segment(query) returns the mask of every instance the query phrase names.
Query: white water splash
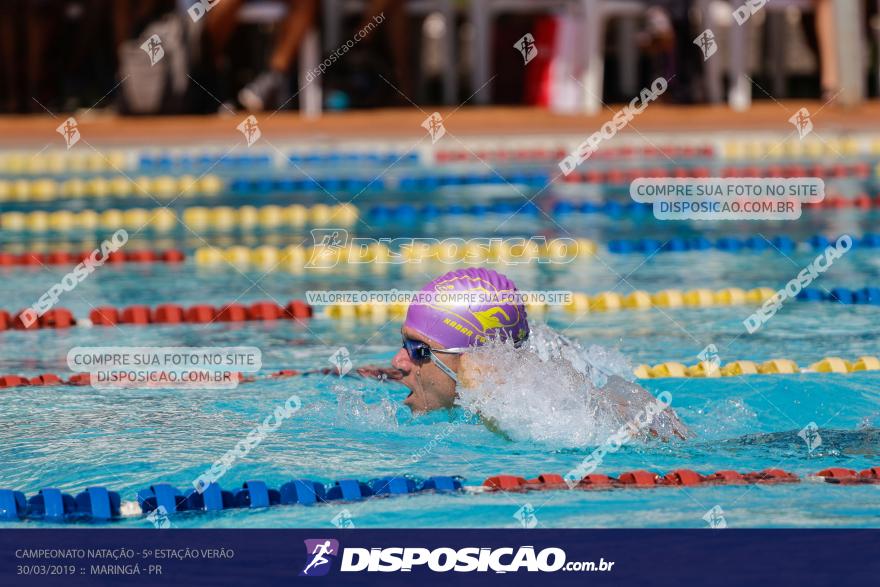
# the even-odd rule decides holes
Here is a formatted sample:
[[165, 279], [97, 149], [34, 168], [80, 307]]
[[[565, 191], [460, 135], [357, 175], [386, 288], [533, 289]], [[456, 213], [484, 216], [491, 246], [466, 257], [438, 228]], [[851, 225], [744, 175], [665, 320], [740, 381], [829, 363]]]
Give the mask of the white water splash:
[[350, 429], [389, 431], [398, 427], [397, 412], [397, 406], [387, 398], [383, 398], [379, 403], [366, 403], [363, 398], [364, 392], [341, 385], [337, 385], [333, 388], [337, 396], [336, 425], [342, 427]]
[[[621, 353], [594, 345], [585, 351], [581, 345], [545, 325], [535, 325], [531, 330], [528, 346], [516, 350], [511, 343], [495, 341], [473, 350], [470, 356], [486, 376], [457, 388], [460, 405], [481, 415], [489, 425], [498, 429], [513, 440], [545, 443], [560, 448], [594, 446], [600, 444], [626, 424], [634, 421], [654, 399], [651, 394], [633, 382], [631, 365]], [[687, 431], [668, 410], [656, 416], [650, 427], [660, 438], [669, 438], [677, 434], [684, 436]]]

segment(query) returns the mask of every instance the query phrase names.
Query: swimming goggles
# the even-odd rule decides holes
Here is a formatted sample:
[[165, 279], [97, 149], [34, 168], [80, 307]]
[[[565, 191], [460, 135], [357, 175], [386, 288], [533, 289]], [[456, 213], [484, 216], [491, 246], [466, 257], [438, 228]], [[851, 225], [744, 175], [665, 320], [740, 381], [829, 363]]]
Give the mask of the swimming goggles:
[[461, 354], [468, 350], [467, 348], [434, 349], [424, 342], [404, 337], [402, 344], [402, 348], [406, 349], [412, 362], [423, 362], [432, 359], [439, 369], [451, 378], [454, 382], [458, 383], [457, 374], [451, 369], [436, 356], [436, 353]]

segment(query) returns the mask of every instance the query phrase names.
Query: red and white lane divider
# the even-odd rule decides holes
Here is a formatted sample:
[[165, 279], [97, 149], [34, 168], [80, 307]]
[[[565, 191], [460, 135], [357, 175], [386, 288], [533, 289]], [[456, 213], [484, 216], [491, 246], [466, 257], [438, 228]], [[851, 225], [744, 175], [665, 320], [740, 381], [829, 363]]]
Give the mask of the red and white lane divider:
[[[83, 372], [64, 376], [48, 373], [30, 377], [12, 374], [0, 375], [0, 388], [63, 386], [86, 386], [91, 384], [90, 373]], [[286, 369], [263, 375], [247, 375], [239, 373], [239, 383], [250, 383], [258, 381], [309, 375], [340, 375], [339, 370], [334, 367], [314, 369], [302, 371], [298, 370]], [[378, 379], [384, 381], [401, 379], [403, 375], [398, 369], [367, 366], [353, 369], [348, 373], [365, 377]]]
[[[64, 251], [55, 251], [51, 252], [28, 252], [20, 254], [14, 254], [0, 251], [0, 267], [58, 265], [75, 265], [91, 257], [94, 251], [89, 251], [80, 253]], [[137, 250], [123, 251], [119, 250], [109, 253], [106, 262], [119, 264], [126, 263], [183, 263], [186, 257], [182, 251], [174, 249], [156, 251], [148, 250]]]
[[[575, 482], [569, 483], [559, 474], [543, 474], [533, 479], [509, 475], [499, 475], [487, 478], [482, 486], [484, 492], [504, 491], [515, 492], [562, 489], [603, 490], [633, 488], [652, 488], [665, 487], [760, 484], [798, 483], [803, 480], [795, 474], [781, 469], [770, 468], [757, 472], [740, 473], [732, 470], [723, 470], [704, 475], [689, 469], [679, 469], [663, 474], [642, 470], [625, 472], [616, 477], [600, 474], [590, 474]], [[830, 483], [846, 485], [859, 484], [880, 484], [880, 465], [857, 472], [852, 469], [836, 467], [828, 468], [806, 478], [806, 480], [818, 480]]]
[[189, 307], [185, 307], [175, 304], [162, 304], [155, 307], [137, 305], [118, 308], [111, 306], [103, 306], [92, 309], [87, 319], [75, 318], [70, 310], [63, 308], [55, 308], [46, 312], [36, 321], [27, 326], [22, 318], [23, 310], [13, 314], [0, 309], [0, 331], [13, 329], [22, 330], [51, 329], [61, 329], [76, 326], [111, 326], [119, 324], [144, 325], [157, 324], [202, 324], [216, 322], [270, 321], [274, 320], [291, 319], [303, 320], [313, 317], [314, 313], [313, 307], [300, 300], [292, 300], [285, 307], [269, 301], [261, 301], [246, 305], [233, 303], [220, 306], [215, 306], [202, 304]]

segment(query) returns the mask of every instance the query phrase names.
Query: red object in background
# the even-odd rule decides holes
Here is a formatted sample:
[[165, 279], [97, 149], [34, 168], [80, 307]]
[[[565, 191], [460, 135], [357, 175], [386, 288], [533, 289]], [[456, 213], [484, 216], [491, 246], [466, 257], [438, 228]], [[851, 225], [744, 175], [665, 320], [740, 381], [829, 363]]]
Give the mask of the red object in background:
[[71, 312], [64, 308], [56, 308], [48, 311], [40, 317], [39, 322], [42, 327], [51, 328], [68, 328], [75, 325], [76, 322]]
[[526, 104], [548, 107], [551, 103], [552, 82], [551, 75], [551, 66], [555, 50], [556, 39], [558, 24], [556, 17], [552, 16], [544, 16], [537, 19], [534, 28], [535, 47], [537, 48], [537, 53], [526, 66], [524, 100]]
[[20, 264], [24, 265], [28, 265], [35, 266], [44, 265], [46, 260], [45, 255], [41, 253], [30, 252], [24, 254], [20, 259]]
[[654, 473], [642, 470], [636, 470], [638, 471], [626, 472], [620, 475], [619, 482], [625, 485], [633, 485], [639, 487], [652, 487], [657, 484], [658, 476]]
[[32, 378], [29, 381], [30, 385], [35, 386], [39, 386], [58, 385], [62, 384], [61, 379], [57, 376], [53, 374], [46, 373]]
[[140, 305], [142, 306], [131, 306], [123, 309], [120, 319], [120, 323], [135, 324], [150, 324], [150, 308], [147, 306]]
[[20, 386], [29, 385], [30, 383], [27, 379], [14, 375], [5, 375], [0, 377], [0, 388], [11, 387], [16, 387]]
[[281, 318], [284, 312], [278, 305], [267, 301], [253, 303], [248, 309], [248, 316], [250, 320], [275, 320]]
[[119, 321], [119, 314], [117, 309], [113, 307], [98, 307], [90, 311], [89, 317], [93, 325], [104, 326], [116, 325]]
[[229, 304], [220, 309], [217, 318], [218, 321], [225, 322], [238, 322], [247, 320], [248, 318], [247, 308], [245, 306], [238, 304]]
[[124, 254], [124, 260], [131, 262], [154, 262], [156, 259], [156, 255], [153, 251], [145, 250], [134, 250]]
[[214, 307], [209, 305], [197, 305], [190, 308], [186, 312], [186, 321], [190, 323], [209, 323], [215, 320], [216, 315], [216, 311]]
[[289, 302], [285, 309], [289, 317], [296, 319], [303, 318], [310, 318], [313, 314], [313, 310], [311, 306], [302, 301], [294, 300]]
[[524, 478], [511, 475], [499, 475], [488, 478], [484, 481], [483, 485], [490, 488], [510, 491], [513, 490], [518, 490], [527, 483]]
[[166, 262], [173, 263], [183, 262], [185, 258], [184, 253], [178, 250], [171, 249], [163, 252], [161, 256], [162, 260]]
[[39, 318], [28, 325], [23, 322], [22, 316], [26, 310], [22, 310], [13, 316], [12, 321], [12, 325], [14, 329], [25, 330], [32, 330], [40, 328], [40, 323]]
[[76, 255], [72, 253], [63, 251], [56, 251], [47, 255], [46, 259], [46, 263], [52, 265], [60, 265], [67, 264], [76, 265], [79, 261]]
[[153, 323], [178, 324], [184, 322], [184, 312], [181, 306], [173, 304], [164, 304], [156, 307], [153, 312], [152, 321]]
[[107, 257], [107, 263], [122, 263], [126, 261], [126, 254], [122, 251], [118, 250], [110, 253]]

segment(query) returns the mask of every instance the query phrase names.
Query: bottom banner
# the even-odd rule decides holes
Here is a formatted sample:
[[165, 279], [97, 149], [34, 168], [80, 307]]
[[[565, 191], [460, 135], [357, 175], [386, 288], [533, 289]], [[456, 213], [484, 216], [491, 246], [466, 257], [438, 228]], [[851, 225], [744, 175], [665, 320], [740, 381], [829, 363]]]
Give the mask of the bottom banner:
[[880, 576], [880, 530], [510, 530], [425, 530], [224, 530], [0, 529], [0, 585], [254, 585], [263, 582], [273, 585], [413, 585], [449, 584], [470, 585], [502, 582], [506, 585], [679, 585], [709, 581], [714, 586], [756, 584], [778, 579], [802, 587], [809, 585], [872, 583]]

